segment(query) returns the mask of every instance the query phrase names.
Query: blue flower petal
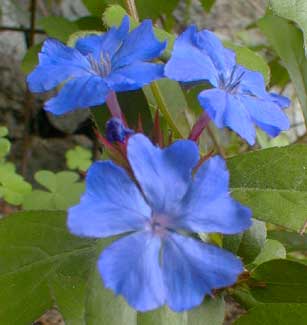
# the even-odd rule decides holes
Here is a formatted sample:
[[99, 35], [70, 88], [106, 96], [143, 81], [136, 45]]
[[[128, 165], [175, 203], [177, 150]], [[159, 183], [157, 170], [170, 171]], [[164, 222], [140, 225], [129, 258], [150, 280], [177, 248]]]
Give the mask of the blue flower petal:
[[239, 74], [243, 74], [240, 80], [240, 82], [237, 91], [240, 94], [244, 94], [256, 96], [263, 99], [270, 100], [271, 100], [269, 93], [266, 91], [265, 87], [265, 83], [263, 75], [261, 73], [249, 70], [241, 66], [237, 65], [237, 69], [236, 73]]
[[202, 91], [198, 96], [198, 99], [202, 107], [207, 111], [209, 116], [213, 120], [217, 127], [221, 128], [227, 126], [238, 134], [243, 138], [252, 146], [255, 142], [255, 136], [256, 138], [255, 128], [252, 122], [252, 119], [248, 111], [240, 100], [240, 95], [233, 95], [223, 90], [212, 89]]
[[106, 287], [123, 296], [130, 305], [137, 310], [142, 312], [154, 309], [164, 304], [165, 300], [165, 294], [161, 268], [159, 262], [159, 256], [161, 244], [160, 238], [152, 235], [146, 232], [139, 232], [120, 239], [104, 250], [98, 261], [99, 270]]
[[105, 79], [109, 86], [111, 88], [115, 91], [125, 91], [134, 90], [138, 89], [151, 82], [157, 79], [163, 78], [164, 65], [144, 62], [136, 62], [111, 72], [111, 74]]
[[203, 91], [198, 95], [198, 99], [201, 106], [205, 109], [209, 116], [214, 122], [217, 127], [220, 128], [225, 127], [224, 118], [224, 116], [226, 108], [226, 100], [227, 94], [225, 91], [218, 89], [211, 89]]
[[191, 179], [191, 172], [197, 163], [199, 159], [198, 149], [196, 144], [192, 141], [186, 140], [180, 140], [165, 149], [161, 149], [155, 146], [143, 135], [139, 134], [130, 137], [128, 143], [128, 158], [134, 173], [140, 185], [149, 204], [158, 212], [173, 212], [178, 207], [178, 203], [185, 194]]
[[225, 120], [225, 125], [227, 126], [238, 134], [244, 139], [251, 145], [255, 145], [255, 139], [256, 135], [255, 128], [252, 122], [251, 116], [240, 100], [240, 96], [234, 96], [227, 93], [226, 99]]
[[196, 43], [196, 35], [197, 31], [196, 26], [191, 26], [176, 39], [170, 60], [167, 63], [165, 67], [165, 74], [167, 77], [178, 81], [187, 82], [200, 81], [198, 80], [209, 81], [213, 85], [217, 86], [218, 80], [218, 73], [210, 58], [199, 49]]
[[225, 287], [232, 285], [237, 281], [239, 274], [243, 272], [243, 266], [240, 260], [230, 253], [213, 245], [205, 244], [199, 241], [173, 233], [164, 242], [162, 254], [162, 267], [166, 290], [166, 300], [169, 307], [176, 312], [187, 310], [197, 306], [201, 303], [205, 295], [211, 294], [213, 289]]
[[229, 77], [233, 69], [236, 64], [236, 57], [235, 53], [231, 50], [225, 48], [219, 38], [212, 32], [208, 30], [203, 30], [197, 33], [196, 41], [198, 46], [202, 51], [206, 55], [211, 58], [212, 62], [218, 71], [223, 74], [224, 77]]
[[162, 53], [166, 46], [166, 42], [159, 42], [155, 37], [153, 33], [152, 23], [151, 20], [144, 20], [140, 25], [131, 32], [128, 35], [123, 42], [122, 46], [118, 51], [113, 58], [112, 63], [112, 67], [116, 69], [132, 63], [136, 61], [148, 61], [153, 59], [157, 57]]
[[87, 59], [77, 50], [67, 46], [54, 39], [47, 39], [44, 43], [40, 53], [39, 54], [39, 65], [27, 76], [27, 81], [29, 88], [32, 92], [43, 92], [48, 91], [55, 87], [60, 83], [70, 78], [74, 78], [89, 75], [91, 68]]
[[111, 59], [114, 54], [120, 46], [123, 40], [127, 37], [129, 30], [129, 17], [125, 16], [122, 21], [121, 25], [117, 28], [113, 27], [107, 32], [100, 35], [91, 35], [78, 39], [75, 46], [81, 53], [85, 55], [92, 54], [95, 59], [100, 62], [102, 53], [107, 53]]
[[291, 103], [290, 99], [284, 96], [282, 96], [278, 94], [274, 93], [270, 93], [271, 99], [274, 102], [281, 108], [286, 108], [290, 106], [291, 104]]
[[123, 169], [108, 161], [97, 162], [92, 165], [88, 171], [86, 179], [86, 191], [79, 204], [69, 209], [68, 216], [68, 228], [73, 234], [97, 238], [106, 237], [130, 231], [142, 229], [145, 227], [146, 220], [151, 216], [151, 211], [136, 186], [131, 180]]
[[73, 79], [65, 83], [63, 87], [57, 95], [49, 100], [45, 104], [45, 110], [49, 111], [56, 115], [67, 113], [77, 108], [86, 108], [90, 106], [96, 106], [104, 103], [108, 94], [110, 90], [103, 79], [98, 76], [90, 76], [92, 75]]
[[247, 229], [251, 226], [251, 211], [231, 198], [229, 194], [229, 174], [224, 160], [217, 155], [204, 163], [198, 170], [183, 202], [181, 215], [178, 216], [177, 225], [194, 232], [217, 232], [225, 234], [232, 234], [239, 233]]
[[255, 122], [261, 129], [264, 124], [264, 129], [269, 135], [274, 136], [278, 135], [282, 130], [288, 130], [290, 126], [289, 120], [287, 116], [280, 107], [279, 105], [272, 101], [258, 99], [252, 96], [240, 96], [240, 100], [247, 109]]

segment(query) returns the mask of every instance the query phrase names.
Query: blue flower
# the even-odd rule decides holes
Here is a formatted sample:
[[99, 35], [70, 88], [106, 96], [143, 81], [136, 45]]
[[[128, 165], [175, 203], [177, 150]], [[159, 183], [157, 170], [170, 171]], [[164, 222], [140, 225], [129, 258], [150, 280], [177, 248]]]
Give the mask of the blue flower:
[[124, 142], [127, 136], [133, 134], [134, 132], [133, 130], [128, 128], [123, 125], [122, 121], [118, 118], [112, 117], [114, 118], [109, 119], [106, 124], [106, 137], [109, 142]]
[[251, 213], [249, 209], [241, 205], [229, 196], [229, 175], [224, 161], [218, 155], [204, 163], [193, 177], [192, 172], [199, 159], [198, 149], [195, 143], [189, 140], [180, 140], [164, 149], [154, 146], [144, 135], [136, 134], [128, 139], [127, 156], [138, 185], [133, 182], [125, 170], [109, 161], [95, 162], [89, 169], [86, 180], [86, 191], [79, 204], [69, 209], [68, 218], [68, 229], [75, 235], [100, 238], [126, 233], [131, 233], [116, 241], [104, 250], [99, 258], [98, 267], [106, 287], [123, 296], [132, 307], [139, 311], [151, 310], [166, 304], [173, 310], [178, 312], [192, 308], [200, 304], [205, 295], [211, 294], [213, 289], [226, 287], [235, 283], [243, 268], [241, 261], [230, 253], [216, 246], [188, 237], [187, 232], [197, 232], [232, 234], [242, 232], [251, 225]]
[[254, 145], [256, 136], [254, 124], [255, 124], [271, 136], [277, 136], [281, 131], [289, 128], [289, 121], [282, 109], [290, 105], [290, 101], [285, 97], [266, 92], [264, 78], [260, 73], [249, 70], [236, 63], [235, 53], [228, 49], [224, 48], [221, 42], [212, 32], [205, 30], [198, 32], [195, 26], [191, 26], [183, 33], [179, 36], [175, 42], [172, 55], [165, 67], [165, 75], [180, 82], [189, 83], [209, 82], [213, 88], [201, 92], [198, 97], [200, 105], [206, 110], [210, 117], [219, 128], [228, 127], [236, 132], [250, 144]]
[[127, 15], [123, 20], [121, 26], [117, 28], [114, 27], [104, 34], [87, 36], [78, 40], [74, 48], [69, 47], [54, 39], [46, 39], [39, 55], [39, 64], [27, 78], [29, 89], [33, 92], [46, 92], [63, 82], [66, 82], [57, 96], [46, 102], [45, 109], [57, 115], [63, 114], [78, 108], [84, 108], [103, 104], [111, 91], [117, 92], [135, 90], [140, 88], [154, 80], [163, 77], [163, 65], [147, 62], [159, 56], [165, 48], [166, 43], [157, 41], [153, 33], [152, 23], [149, 19], [144, 21], [129, 34], [129, 19]]

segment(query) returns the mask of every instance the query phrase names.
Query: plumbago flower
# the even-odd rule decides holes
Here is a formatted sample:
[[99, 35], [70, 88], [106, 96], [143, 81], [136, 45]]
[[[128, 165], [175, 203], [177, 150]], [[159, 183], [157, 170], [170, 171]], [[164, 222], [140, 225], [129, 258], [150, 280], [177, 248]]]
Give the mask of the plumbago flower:
[[129, 18], [125, 16], [119, 28], [114, 27], [104, 34], [87, 36], [78, 40], [74, 48], [69, 47], [54, 39], [46, 39], [39, 55], [39, 64], [27, 78], [29, 89], [33, 92], [46, 92], [63, 82], [65, 83], [58, 95], [45, 103], [45, 109], [57, 115], [69, 112], [77, 108], [96, 106], [104, 103], [111, 91], [119, 92], [138, 89], [156, 79], [163, 77], [163, 65], [147, 62], [161, 55], [167, 43], [157, 41], [153, 33], [151, 20], [145, 20], [129, 34]]
[[241, 261], [234, 255], [216, 246], [189, 237], [186, 233], [195, 232], [234, 234], [246, 230], [251, 224], [251, 213], [249, 209], [241, 205], [230, 197], [228, 185], [229, 175], [223, 160], [217, 156], [204, 163], [192, 177], [192, 172], [199, 160], [197, 144], [189, 140], [179, 140], [163, 150], [155, 146], [143, 135], [135, 134], [128, 139], [127, 156], [138, 185], [130, 178], [124, 169], [109, 161], [95, 162], [89, 170], [86, 179], [86, 191], [79, 204], [69, 209], [68, 216], [68, 229], [75, 235], [100, 238], [126, 233], [130, 233], [105, 249], [99, 258], [98, 267], [106, 287], [123, 296], [129, 304], [139, 311], [151, 310], [166, 304], [173, 310], [178, 312], [200, 305], [205, 295], [211, 294], [213, 289], [230, 286], [235, 283], [243, 268]]
[[272, 93], [268, 93], [265, 88], [265, 83], [263, 77], [260, 73], [249, 70], [236, 63], [235, 53], [228, 49], [224, 48], [221, 42], [212, 32], [205, 30], [198, 32], [196, 26], [192, 26], [179, 36], [175, 42], [172, 55], [165, 67], [165, 75], [170, 78], [185, 83], [208, 82], [214, 87], [201, 92], [198, 97], [199, 103], [206, 111], [218, 128], [228, 127], [235, 131], [251, 145], [255, 143], [256, 132], [253, 125], [254, 123], [268, 134], [273, 137], [278, 135], [281, 131], [289, 128], [289, 121], [282, 109], [290, 105], [290, 101], [285, 97]]

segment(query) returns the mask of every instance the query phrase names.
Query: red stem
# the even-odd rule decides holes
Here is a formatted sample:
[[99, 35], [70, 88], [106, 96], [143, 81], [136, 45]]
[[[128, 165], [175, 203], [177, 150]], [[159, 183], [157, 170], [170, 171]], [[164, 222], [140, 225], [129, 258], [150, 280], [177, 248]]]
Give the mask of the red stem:
[[194, 125], [189, 136], [189, 139], [195, 141], [197, 141], [199, 138], [204, 129], [207, 127], [210, 121], [210, 118], [206, 112], [204, 111], [197, 121]]

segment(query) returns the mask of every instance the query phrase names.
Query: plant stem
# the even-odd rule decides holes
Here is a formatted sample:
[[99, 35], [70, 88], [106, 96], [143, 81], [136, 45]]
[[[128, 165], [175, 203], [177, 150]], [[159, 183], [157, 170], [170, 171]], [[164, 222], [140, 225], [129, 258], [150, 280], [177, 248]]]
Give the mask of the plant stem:
[[136, 6], [134, 0], [125, 0], [126, 6], [127, 11], [129, 15], [137, 21], [139, 21], [139, 19]]
[[[24, 119], [24, 129], [23, 146], [23, 150], [21, 166], [21, 171], [23, 176], [25, 176], [27, 171], [28, 164], [28, 160], [30, 156], [29, 152], [31, 145], [31, 122], [33, 117], [33, 113], [34, 99], [32, 94], [27, 87], [25, 95]], [[30, 9], [30, 32], [28, 46], [31, 47], [35, 44], [35, 30], [36, 8], [36, 0], [31, 0]]]
[[208, 133], [212, 140], [219, 154], [225, 159], [226, 157], [225, 151], [224, 150], [220, 145], [218, 142], [218, 141], [215, 136], [214, 133], [211, 128], [209, 124], [207, 127], [207, 129]]
[[197, 141], [199, 138], [204, 129], [207, 127], [210, 121], [210, 118], [206, 112], [204, 111], [201, 115], [197, 121], [194, 125], [189, 136], [189, 138], [190, 140]]
[[122, 112], [121, 108], [119, 103], [115, 92], [113, 91], [111, 91], [107, 97], [106, 102], [107, 105], [112, 116], [117, 118], [121, 119], [125, 127], [127, 127], [127, 122], [123, 113]]

